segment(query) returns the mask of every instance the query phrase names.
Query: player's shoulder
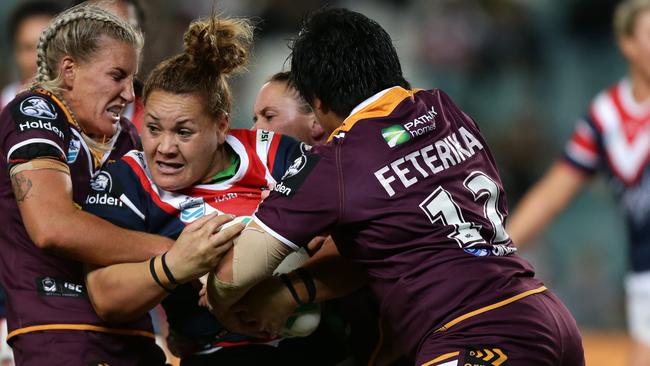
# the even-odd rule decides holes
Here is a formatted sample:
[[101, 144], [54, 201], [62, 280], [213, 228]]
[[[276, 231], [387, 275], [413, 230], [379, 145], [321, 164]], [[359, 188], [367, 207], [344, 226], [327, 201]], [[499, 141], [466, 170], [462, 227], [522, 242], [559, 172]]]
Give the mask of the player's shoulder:
[[69, 133], [69, 120], [70, 114], [65, 106], [54, 96], [50, 93], [37, 91], [27, 91], [18, 95], [3, 109], [2, 118], [3, 125], [11, 126], [19, 132], [37, 131], [40, 130], [56, 134], [60, 139], [65, 139]]
[[[590, 101], [589, 106], [591, 110], [600, 105], [609, 104], [613, 107], [617, 102], [621, 102], [626, 94], [631, 94], [631, 85], [626, 79], [622, 79], [617, 82], [610, 85], [596, 93]], [[622, 104], [619, 106], [623, 107], [626, 105]]]
[[[108, 160], [102, 168], [91, 180], [91, 190], [98, 192], [107, 192], [119, 195], [125, 191], [124, 187], [134, 189], [138, 186], [144, 185], [148, 180], [146, 170], [146, 163], [144, 155], [141, 151], [133, 150], [125, 154], [122, 158], [115, 160]], [[141, 175], [144, 179], [140, 179]]]
[[147, 171], [147, 167], [146, 158], [143, 151], [137, 150], [131, 150], [126, 153], [119, 159], [110, 161], [106, 166], [107, 168], [116, 169], [121, 169], [127, 171], [139, 171], [137, 170]]
[[239, 129], [231, 129], [227, 134], [236, 139], [244, 145], [247, 146], [254, 146], [260, 143], [269, 143], [273, 138], [275, 134], [271, 131], [261, 130]]
[[131, 150], [118, 159], [109, 159], [102, 167], [101, 171], [105, 172], [122, 180], [142, 174], [142, 175], [146, 175], [147, 167], [145, 157], [143, 152], [138, 150]]

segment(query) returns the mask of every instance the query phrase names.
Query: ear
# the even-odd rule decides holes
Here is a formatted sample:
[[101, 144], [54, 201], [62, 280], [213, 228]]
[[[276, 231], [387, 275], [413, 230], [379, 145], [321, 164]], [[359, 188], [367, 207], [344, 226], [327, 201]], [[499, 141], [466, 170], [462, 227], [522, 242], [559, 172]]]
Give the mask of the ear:
[[312, 140], [317, 143], [322, 142], [325, 138], [326, 136], [325, 131], [321, 125], [317, 122], [315, 118], [314, 119], [311, 123], [310, 133], [311, 135]]
[[76, 74], [77, 64], [71, 56], [66, 55], [61, 59], [60, 64], [60, 74], [62, 77], [63, 87], [68, 90], [72, 90]]
[[230, 124], [230, 119], [229, 114], [226, 113], [217, 123], [217, 129], [216, 133], [217, 133], [218, 142], [220, 145], [224, 143], [225, 143], [226, 136], [228, 132]]
[[631, 36], [620, 36], [617, 40], [618, 45], [625, 59], [629, 62], [632, 60], [636, 52], [636, 46], [635, 39]]
[[314, 111], [317, 111], [322, 114], [326, 114], [329, 110], [319, 98], [314, 98], [312, 105], [312, 109], [314, 109]]

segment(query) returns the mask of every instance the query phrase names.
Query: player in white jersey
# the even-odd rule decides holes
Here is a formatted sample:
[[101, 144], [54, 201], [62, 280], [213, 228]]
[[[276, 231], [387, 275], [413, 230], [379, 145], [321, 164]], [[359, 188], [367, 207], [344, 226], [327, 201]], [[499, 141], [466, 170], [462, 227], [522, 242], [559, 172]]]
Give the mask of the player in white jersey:
[[598, 172], [605, 174], [616, 197], [620, 202], [624, 212], [628, 230], [630, 271], [626, 280], [629, 331], [634, 341], [634, 345], [630, 359], [630, 365], [650, 365], [650, 275], [650, 51], [650, 0], [626, 0], [617, 7], [614, 19], [614, 29], [620, 49], [629, 66], [627, 76], [614, 85], [602, 91], [593, 99], [586, 115], [577, 122], [573, 135], [566, 145], [564, 155], [524, 197], [512, 216], [507, 230], [516, 243], [525, 243], [546, 226]]

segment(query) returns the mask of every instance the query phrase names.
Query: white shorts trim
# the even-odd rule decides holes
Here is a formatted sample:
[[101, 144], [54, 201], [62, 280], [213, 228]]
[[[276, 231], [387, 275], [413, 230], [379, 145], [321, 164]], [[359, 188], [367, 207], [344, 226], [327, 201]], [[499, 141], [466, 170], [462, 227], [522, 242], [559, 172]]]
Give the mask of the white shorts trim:
[[627, 306], [627, 319], [629, 332], [633, 339], [650, 347], [650, 270], [644, 272], [630, 273], [626, 275], [625, 282], [625, 287], [627, 298], [626, 304]]
[[8, 333], [7, 328], [7, 322], [5, 318], [0, 318], [0, 364], [4, 364], [6, 362], [10, 361], [9, 364], [13, 364], [14, 357], [13, 352], [9, 345], [6, 342], [7, 337]]

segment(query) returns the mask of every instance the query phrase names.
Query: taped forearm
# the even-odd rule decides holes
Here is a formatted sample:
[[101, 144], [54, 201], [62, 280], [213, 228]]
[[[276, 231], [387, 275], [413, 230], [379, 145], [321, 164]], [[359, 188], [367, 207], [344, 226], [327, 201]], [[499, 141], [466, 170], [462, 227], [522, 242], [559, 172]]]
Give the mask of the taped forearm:
[[[222, 270], [217, 271], [216, 275], [212, 273], [208, 279], [207, 288], [210, 303], [214, 308], [217, 304], [220, 308], [233, 304], [243, 296], [249, 288], [271, 275], [280, 262], [290, 253], [291, 249], [270, 235], [260, 228], [253, 224], [248, 226], [234, 242], [230, 273], [226, 273]], [[223, 265], [222, 269], [228, 267]]]

